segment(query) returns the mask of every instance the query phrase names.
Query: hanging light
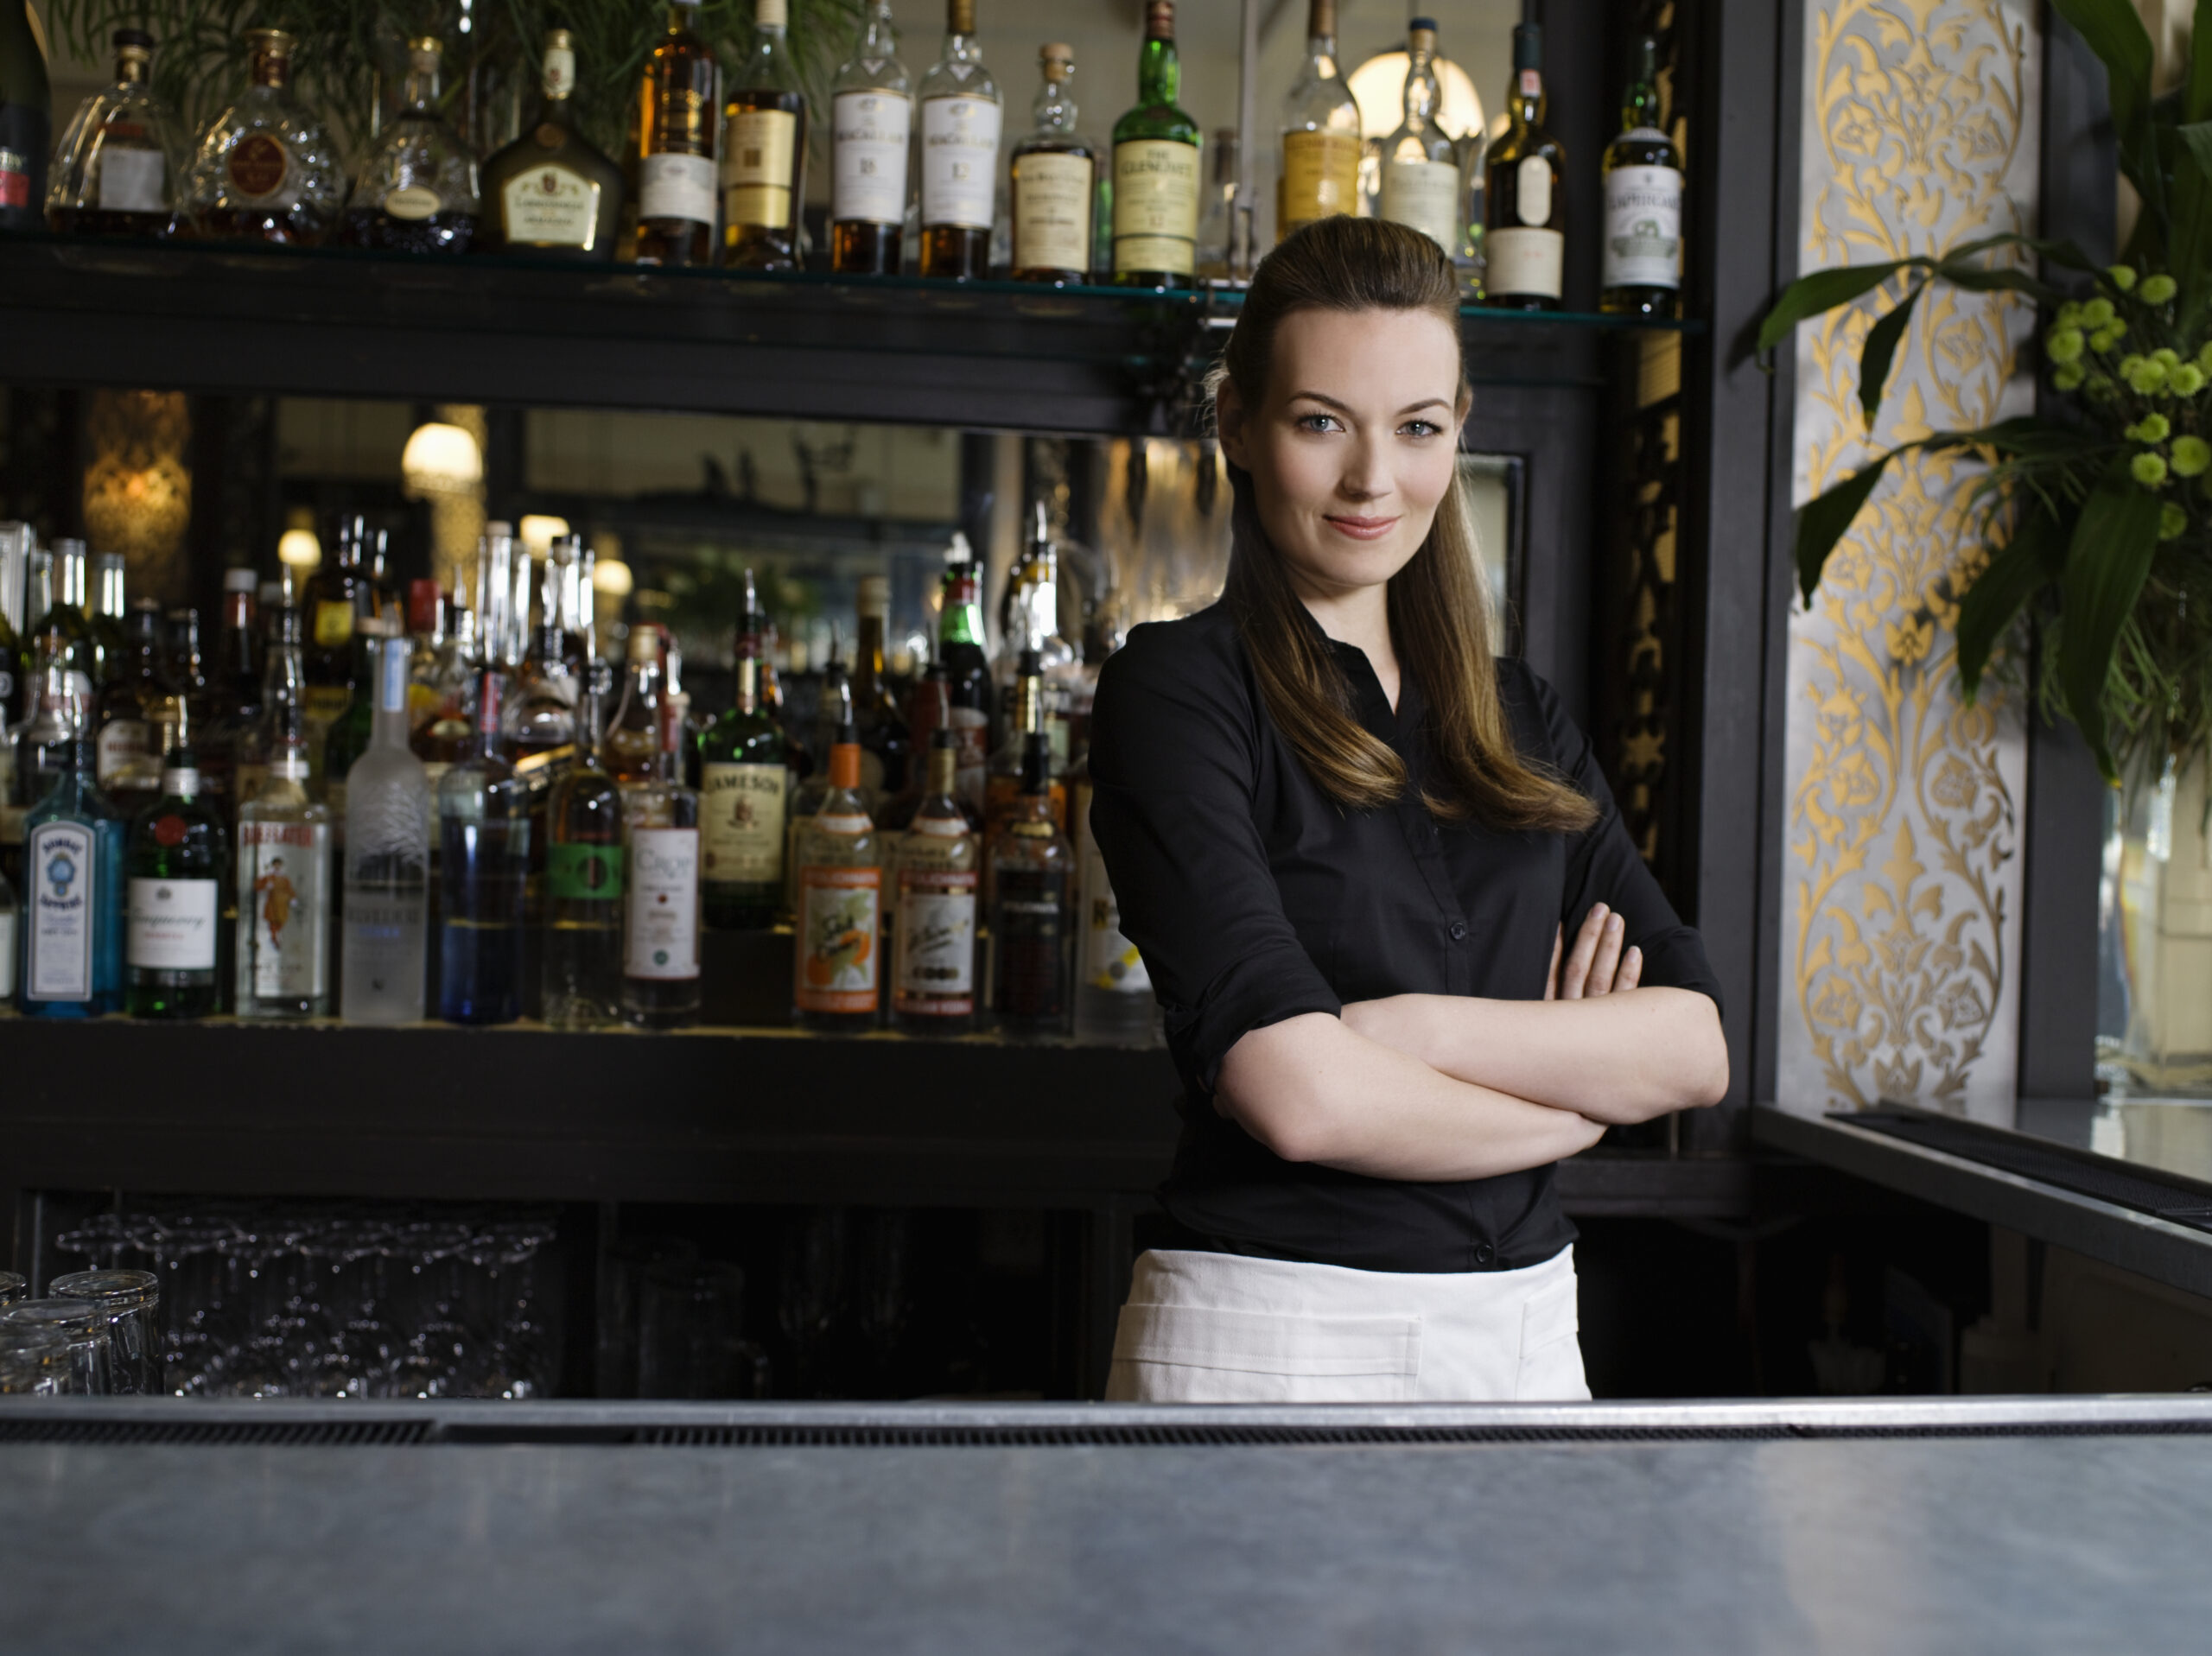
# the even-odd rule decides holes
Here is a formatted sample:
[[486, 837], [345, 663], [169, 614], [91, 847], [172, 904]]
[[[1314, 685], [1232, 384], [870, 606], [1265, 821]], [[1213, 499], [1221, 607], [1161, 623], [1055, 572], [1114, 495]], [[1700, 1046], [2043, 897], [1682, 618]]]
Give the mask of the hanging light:
[[277, 549], [278, 560], [287, 567], [303, 570], [315, 568], [321, 562], [321, 554], [318, 538], [312, 530], [295, 527], [285, 530], [280, 537]]
[[[1351, 73], [1348, 84], [1360, 111], [1363, 138], [1387, 138], [1404, 120], [1404, 88], [1409, 66], [1409, 54], [1402, 48], [1368, 59]], [[1481, 100], [1465, 71], [1449, 60], [1439, 57], [1431, 63], [1438, 81], [1441, 104], [1435, 114], [1436, 124], [1454, 140], [1483, 127], [1484, 117]]]
[[483, 480], [482, 456], [474, 436], [460, 426], [432, 421], [416, 428], [406, 442], [401, 462], [404, 475], [411, 490], [425, 492], [452, 492], [473, 490]]
[[518, 537], [533, 558], [542, 561], [549, 555], [553, 541], [570, 535], [571, 530], [568, 520], [559, 516], [541, 514], [525, 514], [518, 521]]
[[629, 595], [633, 587], [632, 573], [629, 566], [620, 560], [601, 556], [593, 568], [592, 584], [595, 592], [613, 598], [624, 598]]

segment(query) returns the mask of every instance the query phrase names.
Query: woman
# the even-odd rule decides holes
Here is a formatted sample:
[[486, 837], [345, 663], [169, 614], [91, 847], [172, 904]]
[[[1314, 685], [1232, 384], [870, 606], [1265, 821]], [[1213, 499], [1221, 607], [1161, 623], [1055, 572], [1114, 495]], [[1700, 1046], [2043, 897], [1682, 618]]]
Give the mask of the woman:
[[1218, 433], [1236, 494], [1232, 557], [1221, 602], [1186, 619], [1139, 627], [1103, 671], [1092, 722], [1093, 831], [1159, 996], [1185, 1089], [1185, 1133], [1162, 1202], [1185, 1244], [1141, 1256], [1119, 1327], [1108, 1395], [1133, 1400], [1289, 1401], [1584, 1398], [1571, 1243], [1551, 1164], [1595, 1143], [1606, 1126], [1719, 1101], [1728, 1066], [1710, 967], [1642, 865], [1584, 739], [1541, 679], [1491, 652], [1471, 528], [1456, 487], [1457, 435], [1466, 410], [1452, 266], [1425, 236], [1394, 224], [1338, 217], [1300, 231], [1262, 263], [1212, 384]]

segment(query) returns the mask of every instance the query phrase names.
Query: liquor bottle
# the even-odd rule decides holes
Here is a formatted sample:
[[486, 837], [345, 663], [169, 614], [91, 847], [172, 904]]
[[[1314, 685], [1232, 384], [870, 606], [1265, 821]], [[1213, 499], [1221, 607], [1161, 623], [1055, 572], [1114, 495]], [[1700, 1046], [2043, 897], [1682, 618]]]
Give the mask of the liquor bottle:
[[386, 634], [368, 643], [372, 731], [368, 747], [352, 765], [346, 780], [340, 1015], [348, 1023], [389, 1025], [418, 1021], [424, 1016], [432, 791], [423, 765], [409, 747], [407, 698], [411, 645], [404, 638]]
[[485, 162], [482, 170], [483, 216], [478, 244], [486, 251], [602, 263], [613, 259], [626, 193], [620, 168], [582, 137], [570, 101], [576, 83], [572, 32], [558, 28], [547, 33], [541, 72], [542, 100], [534, 123]]
[[15, 999], [20, 909], [14, 885], [3, 872], [0, 872], [0, 1006], [11, 1005]]
[[1464, 233], [1459, 221], [1460, 174], [1456, 145], [1434, 123], [1441, 101], [1434, 67], [1436, 27], [1429, 18], [1414, 18], [1408, 27], [1408, 68], [1403, 94], [1403, 120], [1382, 144], [1379, 218], [1422, 231], [1449, 255], [1457, 253]]
[[442, 44], [428, 36], [410, 41], [401, 114], [373, 143], [359, 170], [343, 220], [343, 238], [356, 246], [411, 253], [464, 254], [475, 233], [480, 206], [475, 155], [438, 111], [438, 95]]
[[1093, 147], [1077, 133], [1077, 107], [1069, 89], [1073, 72], [1072, 48], [1064, 43], [1046, 44], [1039, 56], [1044, 83], [1033, 105], [1033, 130], [1014, 146], [1010, 169], [1013, 279], [1065, 285], [1087, 282], [1093, 265], [1092, 241], [1096, 164]]
[[[1010, 574], [1002, 598], [1001, 631], [1007, 644], [997, 665], [1001, 714], [1011, 714], [1014, 679], [1024, 651], [1035, 651], [1044, 683], [1043, 726], [1052, 740], [1056, 771], [1065, 768], [1070, 750], [1068, 720], [1075, 702], [1083, 697], [1082, 652], [1059, 631], [1057, 546], [1045, 500], [1032, 501], [1032, 534]], [[1001, 741], [1015, 728], [1010, 722], [999, 732]]]
[[1072, 853], [1058, 825], [1049, 744], [1043, 732], [1032, 730], [1023, 739], [1020, 785], [1012, 813], [990, 840], [992, 1004], [1001, 1026], [1013, 1033], [1055, 1034], [1065, 1029], [1070, 1009], [1066, 915]]
[[660, 709], [662, 741], [657, 775], [621, 792], [626, 864], [621, 1001], [624, 1020], [635, 1027], [665, 1030], [696, 1023], [702, 999], [699, 948], [701, 857], [698, 794], [682, 781], [679, 770], [684, 744], [682, 710], [674, 701], [664, 701]]
[[[963, 556], [949, 564], [943, 577], [937, 659], [946, 669], [950, 701], [949, 723], [959, 743], [956, 790], [971, 811], [980, 813], [985, 803], [994, 701], [992, 673], [984, 644], [980, 599], [980, 578], [976, 563]], [[956, 541], [956, 552], [966, 553], [964, 537]]]
[[505, 718], [505, 737], [518, 769], [539, 770], [567, 760], [577, 740], [576, 718], [580, 686], [568, 660], [563, 610], [567, 564], [575, 555], [563, 542], [551, 549], [543, 567], [543, 581], [539, 624], [531, 631], [531, 644], [515, 678]]
[[345, 169], [340, 152], [324, 126], [298, 104], [289, 86], [295, 37], [281, 29], [257, 29], [246, 31], [250, 60], [249, 86], [238, 102], [218, 117], [202, 137], [186, 174], [186, 200], [202, 235], [313, 246], [323, 241], [336, 228], [345, 194]]
[[830, 749], [828, 790], [819, 809], [801, 824], [797, 838], [798, 893], [796, 920], [795, 999], [800, 1020], [811, 1028], [853, 1031], [874, 1025], [880, 1008], [881, 869], [878, 834], [860, 791], [861, 752], [856, 729], [849, 721], [841, 726]]
[[452, 765], [467, 758], [474, 749], [477, 687], [482, 662], [479, 647], [476, 613], [467, 607], [455, 608], [452, 631], [442, 644], [429, 688], [435, 709], [412, 735], [412, 749], [423, 761], [434, 789]]
[[234, 810], [251, 800], [266, 780], [270, 762], [283, 740], [287, 726], [296, 719], [304, 729], [307, 688], [302, 662], [302, 619], [297, 608], [281, 605], [273, 617], [276, 631], [267, 658], [259, 694], [259, 716], [252, 725], [243, 728], [236, 743], [234, 772]]
[[1517, 24], [1513, 30], [1514, 78], [1508, 94], [1509, 130], [1490, 148], [1485, 168], [1485, 243], [1488, 262], [1485, 285], [1488, 301], [1497, 308], [1552, 311], [1560, 307], [1565, 258], [1564, 150], [1543, 127], [1548, 104], [1541, 77], [1541, 29], [1538, 24]]
[[[610, 1026], [622, 1018], [625, 866], [622, 792], [598, 758], [595, 743], [580, 736], [575, 762], [555, 784], [547, 810], [549, 835], [541, 947], [541, 1003], [543, 1021], [556, 1029], [581, 1030]], [[597, 726], [599, 692], [588, 678], [583, 687], [581, 720], [585, 732]]]
[[1358, 175], [1361, 155], [1361, 124], [1357, 104], [1339, 72], [1335, 43], [1337, 0], [1310, 0], [1306, 59], [1283, 105], [1281, 179], [1277, 202], [1277, 241], [1319, 219], [1358, 211]]
[[627, 647], [627, 676], [615, 709], [601, 739], [601, 760], [619, 784], [626, 787], [652, 780], [659, 771], [660, 711], [666, 690], [662, 638], [657, 627], [639, 622], [632, 626]]
[[885, 682], [885, 643], [889, 606], [889, 582], [887, 576], [867, 576], [860, 581], [857, 605], [859, 624], [852, 678], [852, 714], [862, 747], [861, 792], [873, 809], [908, 789], [912, 754], [906, 717]]
[[1235, 268], [1235, 259], [1251, 251], [1238, 245], [1236, 210], [1241, 150], [1239, 136], [1236, 128], [1217, 128], [1210, 145], [1207, 182], [1202, 196], [1195, 251], [1195, 275], [1203, 281], [1249, 281], [1250, 268]]
[[1146, 0], [1146, 27], [1138, 73], [1138, 102], [1117, 121], [1113, 132], [1113, 271], [1116, 282], [1159, 288], [1189, 286], [1194, 272], [1201, 135], [1192, 118], [1177, 105], [1180, 69], [1174, 37], [1173, 0]]
[[232, 568], [225, 571], [224, 615], [209, 690], [210, 715], [206, 735], [194, 737], [193, 747], [200, 762], [203, 785], [223, 809], [234, 812], [238, 796], [236, 772], [241, 739], [259, 718], [261, 693], [253, 570]]
[[712, 49], [693, 31], [701, 0], [671, 0], [666, 31], [645, 59], [640, 93], [637, 142], [639, 206], [637, 261], [645, 264], [703, 265], [713, 262], [716, 178], [717, 66]]
[[[329, 1011], [332, 830], [328, 809], [310, 797], [306, 714], [289, 674], [276, 678], [270, 700], [266, 774], [238, 813], [236, 983], [233, 1010], [241, 1020], [292, 1020], [324, 1017]], [[289, 609], [279, 656], [296, 659], [297, 621]]]
[[51, 129], [51, 101], [45, 54], [31, 23], [27, 0], [0, 0], [0, 231], [39, 230], [42, 225]]
[[25, 610], [29, 577], [28, 564], [35, 537], [29, 525], [14, 520], [0, 522], [0, 807], [8, 801], [6, 768], [10, 733], [24, 719], [31, 663], [25, 658], [24, 647], [29, 618]]
[[30, 653], [35, 660], [60, 663], [74, 676], [88, 702], [101, 675], [101, 650], [87, 607], [87, 559], [84, 542], [65, 537], [56, 541], [50, 556], [35, 552], [30, 559], [30, 612], [35, 615], [29, 638]]
[[1015, 677], [1007, 699], [1008, 720], [1007, 733], [990, 759], [984, 809], [987, 836], [994, 843], [1000, 830], [1014, 815], [1026, 783], [1027, 746], [1033, 735], [1044, 741], [1048, 760], [1047, 793], [1054, 820], [1065, 823], [1065, 782], [1052, 763], [1053, 744], [1046, 712], [1046, 680], [1039, 654], [1033, 648], [1023, 650], [1018, 659]]
[[935, 278], [970, 279], [988, 276], [1002, 115], [1000, 92], [984, 65], [976, 35], [975, 0], [948, 0], [947, 29], [940, 57], [924, 79], [919, 92], [921, 126], [920, 204], [922, 232], [921, 274]]
[[[183, 710], [182, 729], [188, 734], [195, 752], [210, 724], [214, 706], [201, 645], [200, 613], [196, 607], [184, 606], [169, 610], [166, 617], [168, 644], [167, 663], [172, 688]], [[201, 765], [203, 784], [207, 767]]]
[[912, 112], [908, 72], [897, 56], [897, 41], [888, 0], [870, 0], [866, 22], [854, 56], [836, 72], [832, 102], [831, 268], [839, 274], [899, 274], [907, 204], [908, 155]]
[[137, 814], [129, 842], [125, 1010], [137, 1018], [188, 1019], [212, 1016], [221, 1011], [222, 987], [219, 960], [223, 900], [229, 885], [229, 855], [223, 819], [205, 794], [190, 749], [173, 751], [162, 771], [157, 799]]
[[757, 930], [773, 926], [783, 909], [785, 838], [790, 777], [783, 733], [778, 722], [761, 705], [762, 622], [751, 569], [745, 571], [743, 606], [737, 632], [735, 703], [700, 737], [705, 923], [715, 930]]
[[57, 234], [162, 239], [176, 233], [183, 223], [177, 200], [187, 149], [175, 115], [148, 84], [153, 37], [140, 29], [118, 29], [111, 38], [116, 58], [115, 82], [81, 104], [63, 135], [53, 163], [45, 202], [48, 224]]
[[140, 806], [152, 802], [162, 782], [161, 758], [153, 739], [161, 704], [174, 694], [162, 658], [159, 609], [154, 600], [141, 599], [131, 608], [124, 648], [114, 672], [97, 695], [96, 773], [100, 786], [127, 815], [134, 815]]
[[77, 1018], [116, 1012], [121, 1004], [127, 823], [97, 784], [92, 743], [92, 707], [68, 669], [50, 667], [41, 695], [57, 703], [49, 711], [62, 730], [62, 758], [50, 784], [24, 819], [26, 892], [18, 1006], [28, 1015]]
[[798, 217], [805, 199], [804, 176], [809, 133], [809, 112], [798, 67], [787, 42], [788, 0], [755, 0], [753, 37], [743, 60], [730, 74], [724, 102], [721, 177], [722, 263], [734, 269], [788, 272], [798, 268]]
[[371, 526], [366, 517], [355, 514], [340, 525], [333, 563], [317, 570], [308, 584], [302, 605], [310, 631], [303, 659], [307, 688], [305, 705], [310, 758], [320, 784], [327, 733], [353, 701], [360, 666], [354, 639], [357, 622], [377, 612], [371, 571], [374, 556], [381, 552], [386, 532]]
[[438, 785], [440, 906], [440, 1017], [466, 1025], [503, 1024], [519, 1018], [525, 887], [529, 860], [529, 820], [522, 787], [500, 751], [500, 673], [488, 667], [480, 676], [476, 752], [446, 772]]
[[1607, 149], [1602, 164], [1605, 212], [1600, 286], [1600, 310], [1609, 314], [1666, 317], [1677, 315], [1681, 280], [1681, 215], [1684, 183], [1679, 153], [1659, 124], [1662, 116], [1657, 82], [1657, 48], [1655, 38], [1643, 35], [1636, 40], [1630, 86], [1624, 97], [1621, 131]]
[[353, 660], [348, 679], [358, 688], [325, 735], [321, 776], [321, 796], [331, 811], [336, 849], [342, 853], [346, 843], [351, 771], [358, 760], [370, 750], [378, 721], [376, 701], [378, 653], [384, 643], [397, 634], [396, 623], [388, 618], [371, 616], [356, 621], [350, 645]]
[[931, 733], [927, 755], [928, 776], [921, 804], [907, 827], [896, 853], [896, 888], [891, 930], [893, 957], [892, 1012], [895, 1024], [914, 1033], [955, 1033], [969, 1027], [974, 1015], [980, 842], [956, 793], [959, 745], [956, 733], [942, 726]]
[[126, 591], [126, 560], [122, 554], [102, 553], [93, 562], [94, 582], [89, 617], [95, 649], [94, 680], [97, 687], [104, 688], [120, 669], [127, 649], [126, 629], [129, 610]]
[[1151, 981], [1139, 951], [1122, 931], [1118, 904], [1102, 853], [1089, 826], [1092, 790], [1087, 747], [1070, 767], [1068, 828], [1077, 882], [1073, 925], [1075, 955], [1074, 1034], [1084, 1042], [1117, 1045], [1151, 1045], [1157, 1041], [1158, 1008]]

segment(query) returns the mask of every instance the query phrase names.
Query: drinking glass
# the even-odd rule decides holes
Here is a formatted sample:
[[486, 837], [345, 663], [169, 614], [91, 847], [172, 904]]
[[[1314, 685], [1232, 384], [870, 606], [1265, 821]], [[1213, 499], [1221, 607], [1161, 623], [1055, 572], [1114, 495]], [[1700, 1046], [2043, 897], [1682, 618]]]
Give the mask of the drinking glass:
[[0, 1310], [23, 1298], [27, 1292], [27, 1282], [20, 1274], [0, 1271]]
[[12, 1325], [0, 1319], [0, 1394], [56, 1394], [65, 1390], [70, 1370], [69, 1344], [67, 1336], [51, 1328]]
[[71, 1394], [105, 1395], [110, 1393], [110, 1333], [107, 1317], [100, 1306], [82, 1299], [47, 1298], [20, 1301], [8, 1309], [1, 1321], [11, 1329], [27, 1328], [53, 1332], [66, 1342], [66, 1372], [56, 1389]]
[[743, 1337], [744, 1273], [735, 1264], [663, 1265], [648, 1270], [644, 1278], [640, 1309], [639, 1396], [692, 1399], [760, 1399], [768, 1394], [768, 1375], [766, 1353]]
[[97, 1307], [106, 1320], [110, 1342], [110, 1387], [116, 1394], [158, 1395], [166, 1392], [161, 1368], [161, 1337], [158, 1323], [159, 1280], [153, 1273], [140, 1270], [82, 1271], [54, 1278], [48, 1286], [53, 1298], [81, 1301]]
[[661, 1266], [687, 1266], [696, 1262], [699, 1250], [692, 1241], [675, 1237], [635, 1237], [620, 1240], [609, 1247], [602, 1285], [599, 1323], [598, 1392], [601, 1398], [639, 1397], [640, 1312], [645, 1273]]

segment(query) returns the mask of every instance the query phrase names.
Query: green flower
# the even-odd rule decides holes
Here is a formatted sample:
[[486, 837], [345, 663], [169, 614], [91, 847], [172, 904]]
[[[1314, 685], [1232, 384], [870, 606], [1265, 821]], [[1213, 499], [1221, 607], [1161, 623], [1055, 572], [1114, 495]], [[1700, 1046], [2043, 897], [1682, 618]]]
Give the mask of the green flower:
[[2060, 329], [2077, 327], [2082, 320], [2082, 305], [2075, 301], [2068, 301], [2060, 307], [2054, 319], [2053, 326]]
[[2185, 509], [2177, 503], [2168, 502], [2161, 506], [2158, 537], [2161, 542], [2178, 539], [2189, 528], [2189, 519]]
[[2205, 473], [2212, 465], [2212, 443], [2197, 435], [2185, 435], [2174, 439], [2171, 447], [2171, 468], [2176, 475], [2184, 478], [2196, 477]]
[[2079, 389], [2085, 381], [2085, 371], [2080, 364], [2075, 363], [2061, 366], [2053, 371], [2052, 383], [2055, 388], [2063, 391], [2070, 391]]
[[2177, 283], [2170, 275], [2159, 274], [2148, 277], [2143, 282], [2139, 296], [2144, 302], [2154, 305], [2163, 304], [2173, 298], [2177, 291]]
[[2184, 363], [2171, 371], [2169, 376], [2169, 390], [2177, 396], [2186, 397], [2194, 396], [2208, 384], [2206, 373], [2193, 363]]
[[2130, 292], [2135, 286], [2139, 276], [2133, 268], [2123, 263], [2107, 267], [2104, 274], [2113, 287], [2122, 293]]
[[2136, 365], [2131, 370], [2123, 365], [2121, 376], [2137, 394], [2147, 396], [2164, 389], [2167, 380], [2166, 365], [2156, 360], [2136, 358], [2132, 359]]
[[2164, 416], [2152, 413], [2125, 428], [2124, 435], [2132, 441], [2148, 444], [2163, 442], [2171, 432], [2170, 423]]
[[2108, 376], [2102, 374], [2093, 374], [2087, 378], [2084, 388], [2086, 394], [2094, 400], [2104, 401], [2112, 399], [2117, 393], [2113, 380]]
[[2161, 347], [2150, 353], [2152, 359], [2163, 363], [2170, 371], [2180, 364], [2181, 358], [2176, 352], [2167, 347]]
[[2077, 362], [2083, 352], [2085, 342], [2082, 332], [2077, 327], [2064, 327], [2050, 335], [2046, 342], [2046, 353], [2054, 363], [2065, 364]]
[[2100, 353], [2108, 352], [2124, 336], [2124, 327], [2116, 321], [2097, 329], [2088, 336], [2088, 344], [2092, 349]]
[[2080, 321], [2091, 327], [2101, 327], [2113, 321], [2116, 314], [2115, 308], [2108, 299], [2098, 296], [2081, 305]]
[[2131, 474], [2140, 484], [2148, 488], [2158, 488], [2167, 480], [2168, 468], [2166, 460], [2156, 453], [2144, 452], [2134, 456], [2130, 463]]

